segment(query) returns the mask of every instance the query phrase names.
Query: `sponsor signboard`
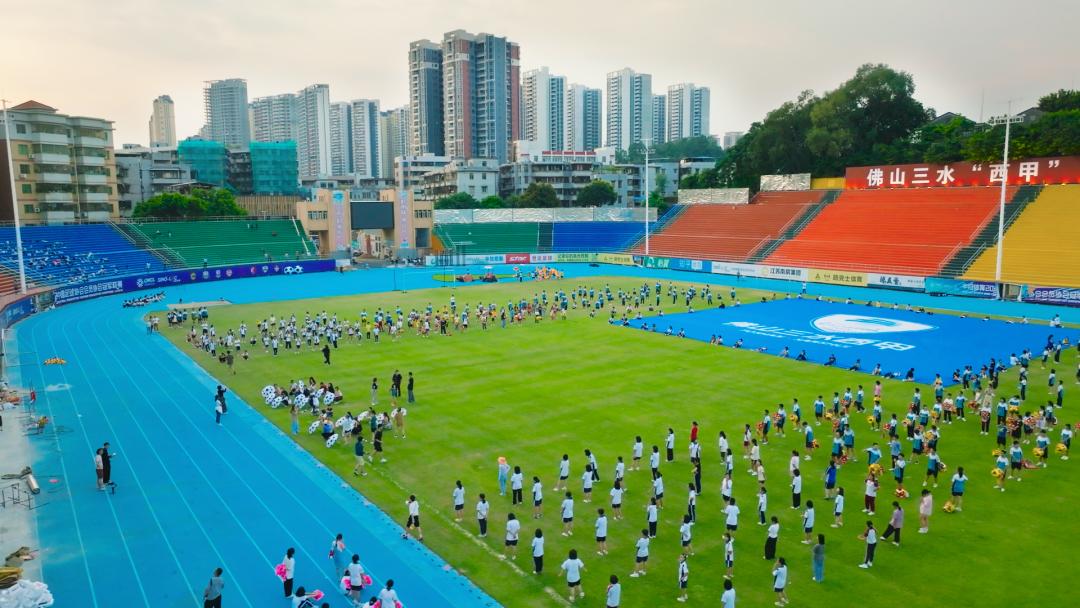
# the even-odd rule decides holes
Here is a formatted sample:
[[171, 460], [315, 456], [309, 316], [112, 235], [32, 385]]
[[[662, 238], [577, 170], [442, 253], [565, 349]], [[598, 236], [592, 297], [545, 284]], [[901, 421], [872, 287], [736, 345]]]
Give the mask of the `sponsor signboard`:
[[1051, 287], [1029, 286], [1024, 301], [1030, 302], [1071, 306], [1080, 306], [1080, 288], [1065, 288]]
[[665, 269], [670, 267], [671, 259], [651, 256], [645, 256], [643, 259], [643, 264], [645, 267], [652, 268]]
[[808, 277], [808, 273], [807, 269], [801, 268], [781, 266], [759, 266], [759, 274], [761, 277], [799, 281], [805, 281]]
[[818, 269], [809, 269], [808, 274], [810, 282], [864, 287], [867, 286], [867, 273], [834, 270]]
[[954, 295], [985, 298], [992, 299], [998, 297], [997, 285], [991, 282], [935, 278], [931, 277], [925, 280], [925, 292], [932, 294]]
[[528, 253], [509, 253], [504, 255], [505, 263], [510, 264], [530, 263], [531, 259], [531, 255]]
[[530, 255], [532, 263], [539, 263], [552, 262], [556, 261], [556, 254], [548, 253], [534, 253]]
[[728, 262], [723, 262], [713, 261], [711, 264], [711, 272], [718, 274], [738, 275], [747, 276], [758, 276], [760, 270], [759, 266], [752, 264]]
[[36, 311], [35, 301], [38, 296], [32, 295], [21, 298], [6, 305], [0, 313], [0, 327], [7, 328], [13, 325], [20, 320], [28, 316]]
[[183, 284], [274, 275], [288, 275], [331, 271], [335, 270], [335, 260], [310, 260], [289, 263], [283, 262], [269, 262], [198, 269], [179, 270], [151, 273], [57, 288], [53, 293], [55, 305], [59, 306], [102, 296], [146, 289], [152, 289]]
[[925, 286], [925, 278], [913, 276], [873, 273], [868, 273], [867, 278], [868, 284], [872, 286], [882, 286], [888, 288], [901, 289], [922, 290]]
[[626, 254], [601, 253], [596, 254], [595, 261], [602, 263], [621, 265], [634, 265], [634, 260], [633, 256]]
[[556, 257], [555, 261], [561, 263], [585, 263], [598, 261], [598, 254], [586, 253], [559, 253], [554, 257]]

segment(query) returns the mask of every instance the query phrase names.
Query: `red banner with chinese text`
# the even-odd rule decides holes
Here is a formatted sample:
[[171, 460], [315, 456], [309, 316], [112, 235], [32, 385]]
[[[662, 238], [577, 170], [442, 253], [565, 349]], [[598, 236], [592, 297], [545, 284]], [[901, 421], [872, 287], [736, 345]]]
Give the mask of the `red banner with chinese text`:
[[[1005, 172], [1002, 163], [979, 163], [963, 161], [949, 164], [916, 164], [849, 167], [845, 175], [845, 188], [852, 189], [919, 188], [981, 186], [1001, 185]], [[1080, 156], [1067, 156], [1029, 159], [1009, 161], [1006, 182], [1011, 185], [1080, 183]]]

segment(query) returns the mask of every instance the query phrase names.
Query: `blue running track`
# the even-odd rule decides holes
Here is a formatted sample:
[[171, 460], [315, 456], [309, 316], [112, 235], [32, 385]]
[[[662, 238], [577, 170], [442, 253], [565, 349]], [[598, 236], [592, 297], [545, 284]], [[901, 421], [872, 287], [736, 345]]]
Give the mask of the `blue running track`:
[[[9, 338], [9, 375], [12, 385], [37, 388], [39, 413], [50, 416], [63, 432], [32, 438], [34, 468], [44, 488], [36, 515], [42, 550], [43, 575], [61, 606], [113, 608], [135, 606], [162, 608], [202, 606], [201, 594], [213, 567], [225, 568], [225, 605], [257, 608], [284, 605], [280, 584], [271, 571], [289, 545], [297, 549], [296, 584], [325, 590], [333, 607], [343, 606], [327, 553], [334, 534], [341, 531], [351, 552], [357, 552], [377, 585], [392, 577], [407, 608], [499, 605], [419, 543], [399, 539], [400, 527], [234, 395], [224, 425], [215, 426], [207, 404], [218, 382], [160, 336], [147, 337], [140, 316], [149, 310], [120, 308], [124, 296], [112, 296], [38, 314], [18, 324]], [[243, 303], [446, 286], [432, 279], [433, 269], [400, 269], [259, 278], [168, 288], [166, 303], [224, 300]], [[1046, 319], [1059, 311], [1066, 322], [1080, 322], [1080, 310], [829, 286], [810, 286], [810, 293], [836, 297], [873, 298], [917, 305]], [[609, 266], [568, 265], [563, 268], [571, 279], [593, 275], [627, 275], [652, 280], [729, 284], [733, 277]], [[119, 487], [115, 495], [96, 491], [91, 454], [106, 440], [117, 454], [112, 474]], [[795, 292], [800, 284], [766, 279], [742, 279], [740, 286]], [[68, 360], [65, 366], [43, 366], [40, 362], [53, 355]]]

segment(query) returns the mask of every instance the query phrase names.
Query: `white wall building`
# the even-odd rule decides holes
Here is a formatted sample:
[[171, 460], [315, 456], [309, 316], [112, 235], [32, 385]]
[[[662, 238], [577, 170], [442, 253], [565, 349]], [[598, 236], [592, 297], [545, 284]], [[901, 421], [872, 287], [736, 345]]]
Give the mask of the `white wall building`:
[[300, 178], [306, 178], [329, 175], [331, 171], [330, 114], [329, 87], [325, 84], [314, 84], [305, 88], [297, 94], [297, 152]]
[[548, 150], [565, 150], [565, 117], [566, 79], [562, 76], [552, 76], [546, 66], [523, 73], [521, 86], [523, 127], [522, 139], [538, 142]]
[[600, 89], [591, 88], [578, 84], [571, 84], [566, 89], [564, 103], [565, 110], [563, 148], [574, 151], [587, 151], [597, 149], [601, 144], [601, 100], [602, 94]]
[[653, 95], [652, 118], [652, 132], [651, 145], [656, 145], [664, 143], [669, 140], [666, 127], [667, 103], [667, 99], [665, 95]]
[[169, 95], [161, 95], [154, 100], [152, 113], [149, 123], [149, 139], [150, 147], [175, 147], [177, 143], [175, 128], [175, 120], [174, 103]]
[[380, 140], [379, 160], [380, 164], [380, 176], [389, 179], [394, 175], [394, 159], [408, 154], [409, 128], [409, 108], [404, 106], [381, 112], [379, 120]]
[[732, 147], [742, 138], [745, 132], [732, 131], [730, 132], [725, 132], [723, 136], [722, 147], [725, 151]]
[[229, 147], [247, 147], [250, 141], [250, 129], [246, 80], [235, 78], [207, 82], [204, 91], [204, 102], [206, 121], [206, 131], [208, 139], [222, 143]]
[[667, 94], [666, 133], [668, 141], [705, 135], [709, 135], [710, 89], [706, 87], [699, 87], [691, 83], [682, 83], [669, 86]]
[[359, 99], [351, 101], [352, 125], [352, 151], [353, 173], [359, 178], [370, 178], [381, 177], [381, 165], [379, 157], [381, 132], [379, 126], [379, 119], [380, 113], [378, 100]]
[[653, 137], [653, 100], [651, 75], [638, 73], [628, 68], [608, 73], [606, 81], [606, 145], [625, 150], [631, 145]]
[[257, 98], [251, 102], [250, 107], [252, 134], [252, 141], [265, 142], [296, 141], [298, 128], [297, 119], [297, 96], [290, 93], [282, 94]]
[[330, 137], [331, 159], [331, 175], [338, 176], [352, 174], [354, 170], [352, 136], [352, 104], [348, 102], [335, 102], [330, 104]]

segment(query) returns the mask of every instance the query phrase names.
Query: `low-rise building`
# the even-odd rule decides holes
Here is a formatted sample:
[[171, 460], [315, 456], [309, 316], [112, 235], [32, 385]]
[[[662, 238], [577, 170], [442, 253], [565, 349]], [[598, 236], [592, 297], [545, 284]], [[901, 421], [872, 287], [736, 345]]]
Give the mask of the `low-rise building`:
[[118, 194], [118, 209], [121, 216], [129, 216], [136, 206], [149, 198], [167, 191], [171, 187], [191, 182], [193, 178], [190, 166], [180, 162], [177, 147], [156, 147], [152, 149], [140, 145], [125, 144], [121, 149], [115, 151]]
[[456, 159], [444, 166], [424, 174], [421, 179], [420, 197], [424, 199], [435, 200], [461, 192], [469, 194], [478, 200], [500, 194], [499, 182], [500, 170], [498, 162], [494, 159], [474, 158], [470, 159]]
[[[28, 221], [67, 222], [79, 219], [102, 220], [118, 216], [118, 192], [112, 136], [112, 122], [104, 119], [74, 116], [59, 113], [56, 109], [35, 101], [29, 101], [9, 108], [7, 115], [10, 124], [0, 131], [0, 139], [10, 138], [0, 150], [0, 220], [11, 221], [16, 203], [21, 218]], [[9, 150], [15, 175], [9, 177]], [[14, 177], [15, 191], [10, 191], [11, 177]]]

